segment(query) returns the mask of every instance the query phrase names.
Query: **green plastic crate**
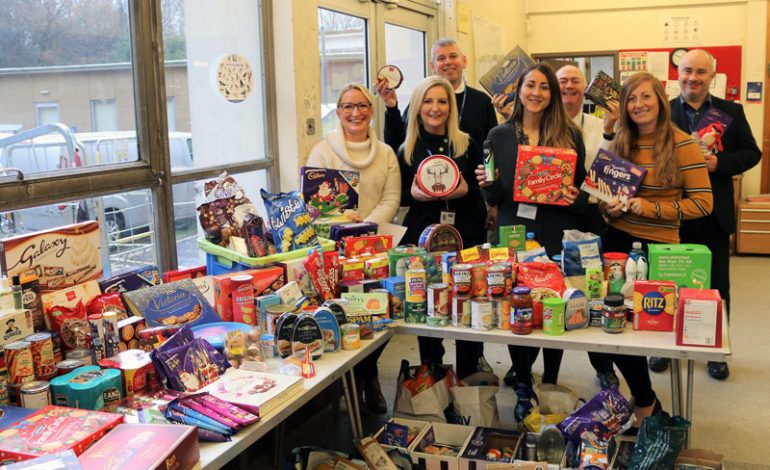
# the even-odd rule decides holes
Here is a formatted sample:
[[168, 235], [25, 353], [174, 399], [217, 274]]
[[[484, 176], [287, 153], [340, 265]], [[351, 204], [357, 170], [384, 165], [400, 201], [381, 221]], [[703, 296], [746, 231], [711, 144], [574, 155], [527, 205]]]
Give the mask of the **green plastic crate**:
[[[206, 253], [206, 259], [207, 273], [210, 275], [216, 275], [252, 269], [258, 267], [264, 267], [279, 262], [299, 259], [306, 257], [311, 250], [317, 248], [318, 245], [312, 246], [283, 253], [278, 253], [262, 257], [255, 258], [244, 256], [224, 247], [212, 243], [204, 239], [198, 240], [198, 247]], [[320, 245], [323, 251], [331, 251], [335, 249], [336, 245], [334, 241], [319, 237]]]

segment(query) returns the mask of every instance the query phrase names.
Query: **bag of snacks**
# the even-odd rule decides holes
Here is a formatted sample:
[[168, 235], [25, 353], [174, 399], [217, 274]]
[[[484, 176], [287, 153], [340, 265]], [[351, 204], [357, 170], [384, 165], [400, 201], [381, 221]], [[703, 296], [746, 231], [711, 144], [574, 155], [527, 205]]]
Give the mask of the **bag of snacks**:
[[299, 192], [277, 193], [270, 193], [261, 188], [260, 192], [268, 215], [272, 236], [278, 252], [285, 252], [319, 244], [312, 223], [312, 219]]
[[593, 432], [601, 441], [607, 441], [614, 435], [618, 433], [631, 416], [633, 408], [615, 386], [602, 390], [590, 400], [556, 426], [567, 439], [580, 444], [582, 432]]

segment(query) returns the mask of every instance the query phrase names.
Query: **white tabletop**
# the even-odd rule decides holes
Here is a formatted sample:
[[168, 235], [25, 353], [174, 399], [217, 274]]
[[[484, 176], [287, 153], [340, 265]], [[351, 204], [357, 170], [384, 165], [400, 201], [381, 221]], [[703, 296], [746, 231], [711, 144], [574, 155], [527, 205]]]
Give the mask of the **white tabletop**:
[[402, 320], [397, 321], [395, 327], [398, 333], [441, 338], [446, 338], [493, 343], [575, 350], [633, 355], [663, 357], [676, 359], [726, 362], [731, 357], [731, 350], [726, 317], [723, 316], [722, 348], [683, 346], [677, 346], [675, 332], [641, 331], [634, 330], [629, 324], [624, 332], [616, 334], [606, 333], [601, 328], [593, 327], [570, 331], [558, 336], [545, 335], [542, 330], [536, 330], [528, 335], [516, 335], [511, 332], [497, 329], [486, 331], [475, 330], [468, 327], [431, 327], [424, 324], [406, 323]]
[[269, 432], [305, 404], [338, 379], [377, 348], [388, 340], [394, 333], [394, 329], [389, 329], [382, 332], [376, 333], [374, 339], [361, 341], [362, 348], [355, 350], [342, 350], [332, 353], [325, 353], [319, 360], [315, 361], [316, 374], [314, 378], [304, 380], [304, 392], [299, 393], [277, 407], [257, 422], [233, 435], [231, 442], [223, 443], [200, 443], [200, 459], [199, 468], [204, 469], [218, 469], [247, 449], [252, 444]]

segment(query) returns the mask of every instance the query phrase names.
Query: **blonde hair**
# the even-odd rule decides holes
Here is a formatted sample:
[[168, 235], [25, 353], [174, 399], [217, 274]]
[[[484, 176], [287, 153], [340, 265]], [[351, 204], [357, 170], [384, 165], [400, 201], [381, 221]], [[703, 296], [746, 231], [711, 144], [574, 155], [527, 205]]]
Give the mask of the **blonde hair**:
[[550, 102], [544, 111], [540, 125], [540, 142], [530, 142], [530, 145], [541, 145], [560, 148], [575, 148], [576, 143], [574, 137], [580, 130], [568, 116], [562, 102], [558, 80], [552, 68], [545, 63], [540, 62], [527, 69], [518, 82], [513, 111], [508, 122], [522, 122], [525, 109], [520, 99], [523, 85], [527, 76], [534, 71], [542, 73], [546, 78], [550, 91]]
[[671, 113], [664, 87], [659, 80], [649, 73], [645, 72], [638, 72], [626, 79], [622, 87], [620, 97], [620, 115], [617, 128], [616, 136], [611, 146], [610, 150], [625, 159], [631, 160], [638, 150], [639, 127], [631, 119], [628, 112], [628, 102], [630, 94], [643, 84], [648, 82], [652, 84], [653, 91], [658, 102], [659, 110], [655, 126], [653, 150], [656, 177], [662, 185], [669, 187], [676, 187], [681, 184], [682, 176], [678, 168], [677, 159], [675, 152], [674, 127], [671, 121]]
[[373, 105], [375, 101], [371, 93], [365, 86], [360, 83], [356, 82], [351, 82], [342, 87], [337, 96], [337, 100], [336, 104], [338, 108], [341, 104], [342, 96], [347, 92], [352, 90], [356, 90], [362, 93], [368, 101], [370, 105]]
[[452, 158], [464, 155], [468, 148], [470, 139], [468, 134], [459, 129], [457, 104], [453, 88], [447, 80], [438, 76], [429, 76], [421, 81], [414, 90], [410, 100], [407, 121], [407, 130], [404, 145], [404, 160], [408, 165], [412, 165], [412, 155], [422, 126], [420, 111], [423, 100], [429, 89], [439, 86], [443, 88], [447, 94], [450, 112], [446, 124], [446, 133], [449, 145], [453, 152]]

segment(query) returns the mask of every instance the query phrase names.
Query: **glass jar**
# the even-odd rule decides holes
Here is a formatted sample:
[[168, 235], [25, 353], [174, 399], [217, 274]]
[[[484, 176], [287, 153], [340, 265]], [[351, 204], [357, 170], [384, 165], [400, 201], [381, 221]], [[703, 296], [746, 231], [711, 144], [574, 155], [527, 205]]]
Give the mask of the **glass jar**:
[[526, 335], [532, 333], [533, 327], [533, 313], [531, 291], [529, 287], [515, 287], [511, 296], [510, 319], [510, 326], [512, 333], [520, 335]]
[[603, 330], [608, 333], [621, 333], [625, 329], [626, 323], [626, 309], [623, 295], [618, 293], [614, 293], [606, 296], [604, 300], [604, 305], [602, 310], [601, 325]]

